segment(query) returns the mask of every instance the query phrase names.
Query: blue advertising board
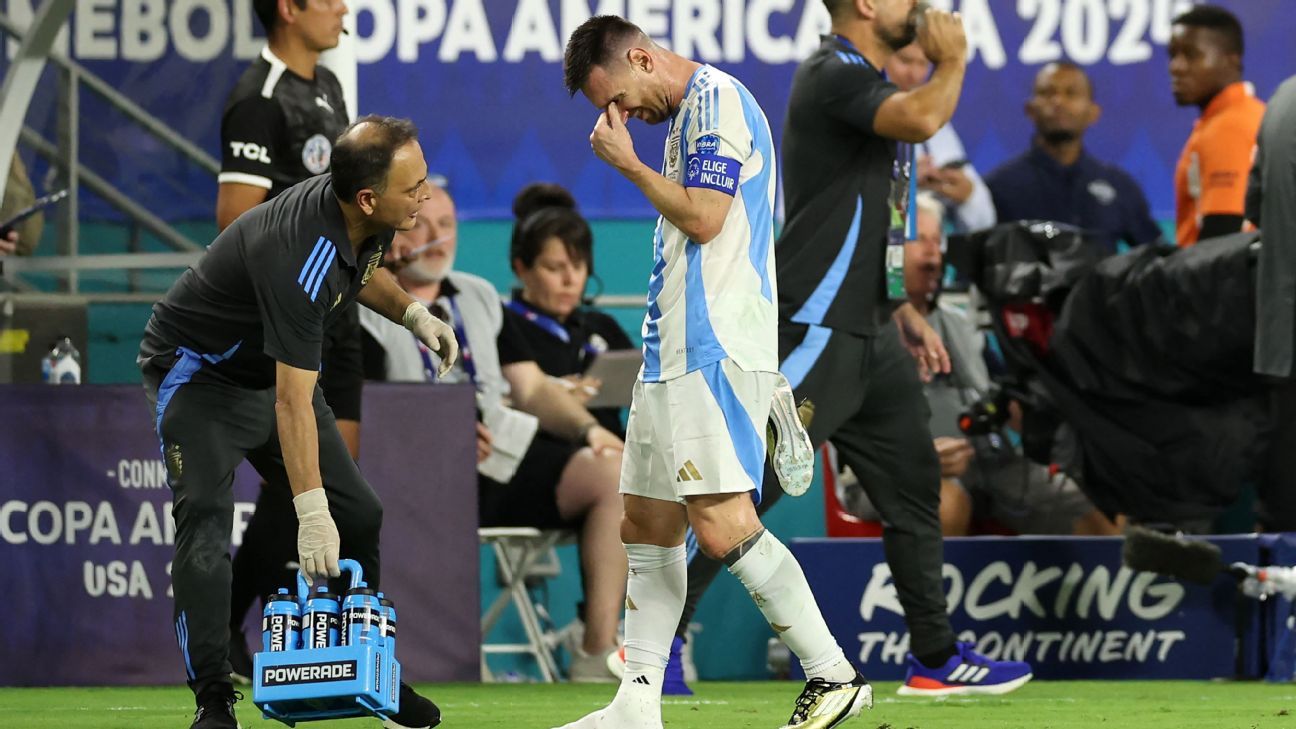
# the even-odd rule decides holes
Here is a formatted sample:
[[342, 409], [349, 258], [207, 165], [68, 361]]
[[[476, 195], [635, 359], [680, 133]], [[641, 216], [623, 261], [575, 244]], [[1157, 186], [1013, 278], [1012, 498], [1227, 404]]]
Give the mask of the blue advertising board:
[[[169, 489], [149, 408], [140, 385], [93, 386], [0, 385], [0, 504], [0, 563], [6, 590], [15, 596], [0, 627], [0, 686], [174, 684], [184, 677], [183, 653], [177, 648], [170, 574], [176, 536]], [[471, 458], [473, 397], [470, 386], [423, 387], [371, 382], [365, 389], [360, 468], [386, 505], [382, 535], [383, 587], [400, 612], [401, 669], [413, 680], [476, 680], [480, 675], [475, 466]], [[245, 463], [233, 479], [232, 546], [238, 547], [255, 507], [260, 477]], [[405, 424], [423, 418], [435, 411], [446, 425], [436, 434], [437, 449], [414, 447]], [[247, 619], [249, 642], [260, 644], [260, 606]], [[456, 559], [400, 559], [400, 555], [455, 554]]]
[[[562, 85], [561, 54], [570, 31], [593, 12], [623, 14], [664, 45], [730, 72], [748, 86], [764, 109], [778, 141], [795, 63], [816, 46], [829, 21], [821, 0], [349, 0], [358, 23], [359, 111], [412, 117], [419, 125], [430, 166], [450, 178], [465, 217], [508, 217], [511, 198], [522, 185], [540, 178], [559, 182], [574, 190], [584, 210], [593, 217], [645, 217], [652, 212], [637, 190], [591, 156], [587, 138], [596, 113], [583, 98], [570, 99]], [[1104, 114], [1086, 140], [1094, 155], [1123, 166], [1142, 184], [1156, 215], [1169, 218], [1173, 211], [1172, 173], [1198, 110], [1176, 108], [1170, 95], [1166, 50], [1171, 18], [1193, 0], [933, 0], [933, 5], [960, 10], [967, 29], [971, 61], [955, 122], [972, 162], [984, 173], [1027, 148], [1031, 130], [1022, 110], [1035, 71], [1046, 62], [1069, 58], [1089, 70]], [[220, 118], [226, 96], [263, 41], [247, 0], [81, 0], [60, 45], [73, 58], [212, 153], [218, 153]], [[157, 202], [155, 212], [173, 221], [212, 217], [215, 182], [88, 93], [83, 98], [82, 152], [89, 167], [120, 187]], [[1296, 68], [1296, 20], [1283, 0], [1218, 0], [1239, 15], [1247, 34], [1246, 77], [1265, 98]], [[28, 122], [52, 135], [56, 88], [51, 76]], [[664, 130], [635, 127], [637, 149], [647, 164], [659, 164]], [[37, 0], [1, 0], [8, 16], [26, 25]]]
[[[1030, 661], [1037, 677], [1045, 679], [1205, 679], [1239, 674], [1235, 644], [1241, 648], [1241, 674], [1260, 676], [1259, 635], [1260, 603], [1240, 597], [1234, 581], [1224, 575], [1207, 588], [1121, 567], [1121, 538], [977, 537], [945, 540], [944, 588], [954, 633], [992, 658]], [[834, 636], [867, 677], [880, 680], [902, 680], [909, 636], [880, 539], [818, 539], [794, 541], [791, 548], [802, 566]], [[1253, 536], [1210, 538], [1221, 548], [1223, 563], [1263, 564], [1261, 541]], [[1239, 619], [1244, 627], [1243, 640], [1237, 642]]]

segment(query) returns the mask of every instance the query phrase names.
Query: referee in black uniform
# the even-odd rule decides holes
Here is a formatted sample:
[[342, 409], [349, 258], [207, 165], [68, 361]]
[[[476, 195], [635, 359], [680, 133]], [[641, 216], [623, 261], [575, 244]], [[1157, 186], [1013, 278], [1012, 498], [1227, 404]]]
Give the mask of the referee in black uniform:
[[[405, 326], [430, 348], [444, 354], [443, 370], [453, 363], [458, 349], [451, 329], [403, 292], [387, 272], [377, 268], [397, 229], [409, 229], [428, 194], [427, 169], [413, 124], [405, 120], [366, 116], [339, 136], [333, 150], [332, 173], [309, 179], [241, 216], [217, 237], [198, 264], [185, 272], [153, 310], [138, 356], [147, 393], [153, 405], [173, 499], [177, 549], [172, 567], [175, 631], [198, 707], [192, 729], [237, 728], [229, 666], [230, 538], [233, 517], [232, 482], [235, 467], [246, 458], [272, 488], [290, 489], [298, 519], [297, 552], [303, 571], [310, 577], [338, 576], [339, 553], [359, 561], [371, 586], [379, 584], [379, 533], [383, 508], [348, 453], [317, 385], [323, 333], [355, 300]], [[396, 727], [432, 727], [441, 721], [437, 707], [402, 684]]]
[[[217, 221], [221, 231], [243, 213], [304, 179], [328, 171], [333, 142], [350, 122], [341, 85], [329, 69], [319, 63], [321, 53], [337, 46], [347, 8], [342, 0], [289, 0], [253, 0], [253, 7], [266, 33], [267, 45], [243, 74], [226, 102], [221, 127], [222, 168], [218, 178]], [[293, 531], [282, 527], [294, 519], [290, 493], [285, 489], [263, 489], [258, 493], [256, 509], [234, 558], [230, 616], [231, 636], [229, 658], [235, 680], [250, 681], [252, 660], [242, 628], [246, 614], [256, 600], [293, 581], [293, 571], [286, 565], [296, 558]], [[363, 372], [360, 332], [356, 307], [350, 307], [325, 331], [320, 385], [351, 457], [358, 458]]]
[[[949, 372], [949, 358], [937, 335], [913, 307], [903, 301], [903, 248], [909, 199], [912, 146], [897, 155], [897, 142], [921, 143], [949, 122], [957, 104], [965, 71], [966, 40], [959, 16], [923, 8], [914, 0], [881, 0], [869, 8], [850, 0], [827, 0], [833, 31], [797, 70], [792, 85], [782, 147], [787, 222], [776, 248], [780, 304], [780, 367], [800, 399], [807, 398], [817, 406], [809, 432], [815, 446], [829, 439], [857, 476], [884, 519], [884, 548], [910, 633], [909, 675], [900, 693], [917, 694], [992, 686], [1011, 691], [1010, 681], [1029, 680], [1029, 666], [992, 661], [956, 641], [946, 613], [942, 579], [943, 551], [939, 517], [939, 463], [928, 427], [929, 412], [919, 378]], [[936, 67], [929, 82], [909, 92], [901, 92], [879, 72], [893, 53], [916, 39]], [[908, 355], [918, 359], [917, 373]]]

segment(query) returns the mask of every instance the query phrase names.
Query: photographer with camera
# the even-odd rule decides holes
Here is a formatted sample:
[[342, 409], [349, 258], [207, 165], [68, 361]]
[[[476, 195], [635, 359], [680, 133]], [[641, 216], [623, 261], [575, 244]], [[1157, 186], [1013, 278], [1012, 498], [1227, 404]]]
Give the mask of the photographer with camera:
[[[940, 335], [950, 355], [951, 371], [924, 385], [924, 393], [931, 411], [930, 427], [940, 460], [942, 485], [940, 513], [943, 532], [948, 536], [966, 535], [974, 515], [1021, 534], [1111, 535], [1120, 533], [1120, 527], [1093, 506], [1074, 480], [1053, 468], [1028, 460], [1005, 432], [1005, 427], [1022, 434], [1023, 404], [992, 382], [983, 357], [985, 338], [965, 312], [939, 301], [944, 270], [942, 247], [943, 205], [927, 192], [917, 196], [917, 239], [906, 244], [904, 267], [905, 288], [910, 302]], [[839, 480], [842, 503], [861, 519], [880, 519], [860, 485], [852, 478]]]

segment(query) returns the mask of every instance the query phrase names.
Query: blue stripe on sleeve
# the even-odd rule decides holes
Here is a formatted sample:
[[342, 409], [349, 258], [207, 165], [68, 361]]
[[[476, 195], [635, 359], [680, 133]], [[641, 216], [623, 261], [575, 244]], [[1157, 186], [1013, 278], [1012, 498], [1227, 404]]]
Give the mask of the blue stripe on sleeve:
[[302, 268], [297, 281], [299, 285], [304, 283], [308, 276], [308, 272], [312, 269], [320, 254], [324, 250], [327, 240], [324, 236], [320, 236], [310, 256]]
[[313, 280], [308, 291], [311, 302], [315, 301], [322, 282], [326, 276], [337, 254], [337, 250], [335, 246], [331, 246], [320, 267], [318, 272]]

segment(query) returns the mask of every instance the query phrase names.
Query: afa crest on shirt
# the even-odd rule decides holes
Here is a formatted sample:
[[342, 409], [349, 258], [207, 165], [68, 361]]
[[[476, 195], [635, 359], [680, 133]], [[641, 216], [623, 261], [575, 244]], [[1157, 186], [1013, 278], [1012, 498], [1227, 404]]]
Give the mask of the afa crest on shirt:
[[302, 150], [302, 161], [305, 168], [313, 174], [321, 174], [328, 170], [331, 160], [332, 144], [324, 134], [316, 134], [304, 142]]
[[383, 252], [380, 250], [374, 253], [370, 258], [367, 264], [365, 272], [362, 278], [362, 286], [367, 285], [382, 259]]

